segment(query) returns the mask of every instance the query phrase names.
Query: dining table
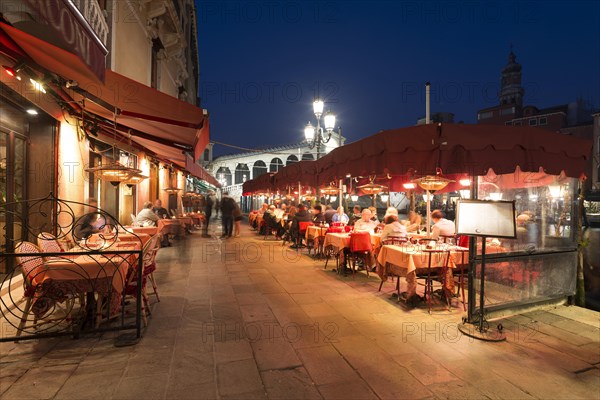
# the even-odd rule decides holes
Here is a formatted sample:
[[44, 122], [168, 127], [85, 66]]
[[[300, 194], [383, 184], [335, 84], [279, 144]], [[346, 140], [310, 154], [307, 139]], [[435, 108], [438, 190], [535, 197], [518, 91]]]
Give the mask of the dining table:
[[[66, 254], [62, 256], [50, 257], [28, 274], [32, 286], [40, 289], [32, 308], [32, 312], [40, 318], [53, 308], [55, 303], [63, 301], [69, 296], [73, 297], [87, 294], [86, 308], [91, 307], [90, 300], [94, 300], [93, 293], [99, 293], [98, 302], [102, 297], [110, 299], [109, 315], [116, 315], [120, 311], [122, 295], [128, 271], [137, 264], [142, 244], [133, 242], [114, 242], [110, 244], [86, 242], [85, 247], [76, 247], [68, 253], [83, 252], [87, 254]], [[95, 310], [88, 310], [88, 313], [93, 314]], [[116, 253], [116, 251], [124, 251], [127, 253]]]
[[139, 227], [129, 226], [125, 226], [126, 231], [137, 234], [147, 234], [151, 236], [156, 235], [158, 232], [158, 227], [154, 226], [147, 226]]
[[116, 234], [100, 234], [102, 233], [93, 234], [87, 239], [87, 243], [101, 243], [124, 242], [141, 243], [142, 248], [150, 239], [153, 235], [145, 233], [129, 232], [119, 232]]
[[[438, 244], [434, 247], [421, 244], [414, 244], [409, 242], [399, 245], [382, 245], [377, 258], [377, 274], [384, 283], [387, 279], [388, 275], [394, 275], [398, 277], [405, 277], [407, 282], [407, 298], [413, 297], [416, 293], [417, 286], [416, 279], [417, 273], [424, 272], [429, 268], [443, 268], [447, 257], [449, 254], [447, 275], [444, 280], [445, 289], [452, 291], [453, 289], [452, 269], [455, 269], [457, 265], [465, 262], [468, 258], [468, 248], [443, 244]], [[397, 283], [397, 289], [399, 292], [399, 286]]]
[[176, 218], [167, 218], [165, 219], [158, 219], [157, 224], [158, 232], [163, 235], [167, 235], [169, 234], [176, 235], [180, 235], [182, 229], [185, 229], [185, 224]]
[[[344, 249], [350, 248], [350, 237], [351, 233], [337, 233], [331, 232], [325, 234], [323, 246], [325, 249], [329, 247], [332, 248], [337, 255], [336, 257], [341, 264], [345, 264], [344, 253]], [[373, 249], [371, 256], [367, 260], [367, 264], [369, 267], [373, 265], [375, 261], [373, 256], [378, 250], [381, 245], [381, 233], [370, 233], [371, 242]]]
[[305, 242], [308, 243], [309, 239], [313, 239], [313, 248], [315, 251], [315, 255], [320, 250], [318, 245], [322, 242], [318, 239], [322, 237], [324, 238], [327, 234], [328, 226], [313, 225], [309, 225], [306, 229], [305, 236]]

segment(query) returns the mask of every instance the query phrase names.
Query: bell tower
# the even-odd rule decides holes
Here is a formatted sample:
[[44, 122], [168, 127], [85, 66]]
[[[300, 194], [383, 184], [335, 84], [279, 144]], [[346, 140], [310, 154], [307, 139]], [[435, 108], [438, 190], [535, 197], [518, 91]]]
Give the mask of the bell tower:
[[513, 53], [511, 44], [511, 49], [508, 58], [508, 64], [502, 69], [501, 76], [500, 103], [501, 105], [512, 104], [522, 107], [524, 91], [521, 85], [521, 72], [522, 66], [516, 62], [516, 55]]

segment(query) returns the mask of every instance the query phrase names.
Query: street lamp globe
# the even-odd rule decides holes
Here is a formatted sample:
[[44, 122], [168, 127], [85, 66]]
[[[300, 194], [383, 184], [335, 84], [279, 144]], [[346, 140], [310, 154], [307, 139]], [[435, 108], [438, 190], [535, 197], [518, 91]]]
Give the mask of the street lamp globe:
[[313, 103], [313, 110], [318, 120], [320, 118], [323, 112], [324, 107], [324, 103], [322, 100], [318, 99], [316, 99]]
[[306, 141], [310, 142], [314, 139], [315, 135], [315, 129], [309, 121], [304, 130], [305, 137]]
[[335, 125], [336, 118], [334, 114], [330, 111], [329, 111], [325, 114], [324, 118], [324, 122], [325, 128], [328, 131], [326, 132], [330, 132], [334, 129]]

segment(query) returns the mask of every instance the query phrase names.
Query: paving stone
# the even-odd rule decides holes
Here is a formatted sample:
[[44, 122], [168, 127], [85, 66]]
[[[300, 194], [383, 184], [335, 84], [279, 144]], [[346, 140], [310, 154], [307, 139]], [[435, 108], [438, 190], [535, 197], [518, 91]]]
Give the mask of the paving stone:
[[324, 399], [357, 400], [363, 400], [376, 399], [378, 398], [363, 380], [358, 379], [344, 382], [337, 382], [318, 386], [318, 389]]
[[302, 310], [311, 318], [314, 318], [312, 319], [339, 315], [337, 311], [327, 303], [320, 302], [320, 303], [305, 304], [301, 305]]
[[264, 392], [264, 390], [257, 367], [254, 360], [241, 360], [217, 365], [217, 375], [218, 389], [219, 393], [222, 397], [227, 396], [234, 396], [256, 392]]
[[446, 383], [459, 379], [437, 361], [422, 353], [411, 353], [400, 356], [392, 357], [396, 362], [407, 369], [409, 373], [426, 386], [439, 383]]
[[227, 363], [232, 361], [236, 361], [249, 359], [253, 359], [253, 352], [249, 342], [244, 340], [235, 341], [215, 342], [214, 352], [216, 363]]
[[165, 349], [157, 349], [153, 351], [144, 351], [140, 350], [130, 356], [127, 366], [125, 374], [126, 377], [144, 376], [150, 374], [168, 373], [171, 367], [171, 363], [173, 356], [173, 348], [167, 348]]
[[167, 386], [165, 399], [190, 400], [215, 400], [219, 399], [215, 381], [208, 384], [193, 384], [185, 386], [171, 385]]
[[73, 372], [77, 368], [77, 364], [71, 364], [69, 365], [57, 365], [33, 368], [28, 370], [17, 382], [9, 387], [3, 394], [3, 398], [8, 399], [48, 399], [53, 398], [68, 378]]
[[312, 347], [297, 349], [300, 358], [313, 381], [318, 385], [322, 385], [334, 383], [351, 381], [360, 379], [358, 375], [333, 347], [329, 346], [320, 346], [318, 347]]
[[55, 399], [81, 400], [84, 396], [87, 399], [97, 399], [101, 400], [111, 398], [115, 392], [124, 373], [125, 368], [113, 368], [108, 364], [92, 366], [85, 366], [81, 365], [66, 381], [55, 396]]
[[304, 368], [300, 367], [296, 368], [283, 370], [273, 370], [260, 372], [269, 398], [274, 400], [278, 399], [282, 400], [291, 399], [322, 399], [314, 383], [308, 375]]
[[446, 398], [469, 399], [487, 399], [488, 397], [477, 389], [475, 382], [473, 385], [459, 380], [454, 380], [446, 382], [428, 385], [427, 388], [438, 398]]
[[264, 296], [259, 293], [254, 292], [252, 293], [236, 293], [237, 302], [241, 305], [240, 306], [244, 305], [257, 304], [267, 304], [267, 301]]
[[475, 386], [479, 392], [492, 399], [533, 399], [533, 397], [507, 381], [501, 378], [497, 378], [495, 379], [484, 379], [471, 381], [473, 386]]
[[116, 389], [112, 398], [115, 400], [148, 399], [148, 400], [161, 399], [165, 398], [166, 386], [168, 375], [166, 374], [154, 374], [142, 376], [132, 376], [123, 378]]
[[296, 354], [294, 348], [284, 338], [275, 338], [273, 339], [265, 339], [253, 342], [251, 344], [259, 371], [294, 368], [302, 365]]
[[268, 321], [276, 321], [276, 319], [272, 312], [270, 308], [267, 304], [249, 304], [247, 305], [241, 305], [240, 308], [243, 320], [247, 322]]

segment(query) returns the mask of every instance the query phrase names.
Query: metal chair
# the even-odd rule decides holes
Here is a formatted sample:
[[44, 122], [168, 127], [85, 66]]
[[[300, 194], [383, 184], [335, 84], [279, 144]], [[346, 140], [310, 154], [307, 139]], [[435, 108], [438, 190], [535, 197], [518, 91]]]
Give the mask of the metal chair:
[[369, 276], [368, 257], [371, 257], [373, 248], [372, 247], [371, 238], [369, 232], [353, 232], [350, 237], [349, 253], [348, 254], [352, 263], [352, 267], [353, 279], [356, 271], [356, 264], [357, 260], [363, 260], [364, 265], [366, 266], [365, 270], [367, 271], [367, 277]]
[[[408, 242], [409, 241], [407, 237], [401, 236], [389, 236], [381, 242], [382, 246], [385, 245], [402, 245]], [[396, 289], [399, 294], [399, 276], [398, 278], [396, 288]], [[392, 277], [392, 282], [393, 282], [396, 275], [388, 273], [389, 274], [387, 275]], [[382, 280], [379, 286], [378, 292], [379, 290], [380, 292], [384, 281]]]
[[[154, 294], [160, 302], [154, 280], [153, 273], [156, 268], [155, 261], [156, 254], [160, 246], [159, 238], [158, 235], [154, 235], [144, 246], [142, 250], [142, 267], [143, 265], [141, 287], [142, 297], [141, 301], [142, 319], [146, 327], [147, 325], [147, 316], [151, 315], [149, 304], [148, 294], [146, 288], [147, 279], [150, 279], [153, 285]], [[124, 298], [128, 296], [135, 297], [137, 296], [137, 292], [138, 262], [136, 261], [129, 269], [126, 280], [125, 286], [123, 290], [123, 296]], [[153, 277], [149, 278], [150, 274]]]
[[[448, 250], [436, 249], [426, 249], [422, 251], [428, 252], [428, 265], [426, 270], [420, 274], [417, 272], [417, 278], [425, 279], [425, 285], [424, 295], [427, 301], [428, 307], [428, 311], [431, 315], [431, 308], [432, 298], [434, 293], [433, 286], [434, 281], [442, 281], [442, 290], [444, 290], [445, 279], [449, 261], [450, 253]], [[432, 261], [436, 257], [444, 257], [441, 267], [432, 267]], [[450, 295], [446, 294], [447, 309], [450, 310]]]
[[[23, 279], [23, 284], [24, 292], [23, 296], [26, 300], [25, 305], [17, 331], [16, 336], [20, 336], [24, 328], [31, 310], [32, 300], [35, 295], [36, 289], [33, 283], [35, 276], [43, 271], [43, 265], [44, 267], [42, 256], [17, 256], [16, 259], [17, 263], [21, 268]], [[25, 241], [17, 243], [14, 253], [21, 254], [30, 253], [28, 254], [40, 253], [40, 249], [34, 244], [30, 242]], [[34, 316], [34, 327], [37, 323], [37, 318]]]

